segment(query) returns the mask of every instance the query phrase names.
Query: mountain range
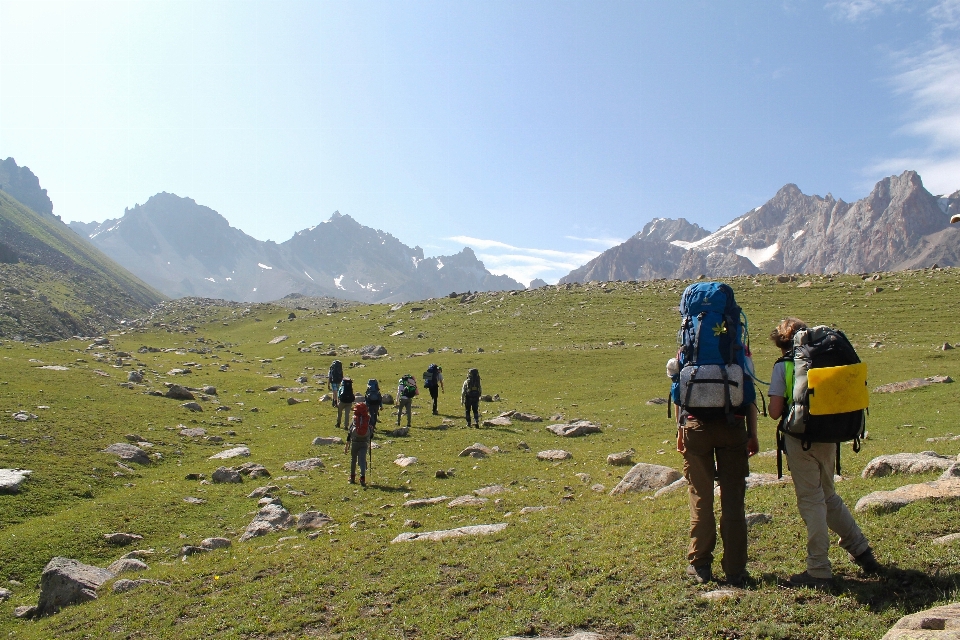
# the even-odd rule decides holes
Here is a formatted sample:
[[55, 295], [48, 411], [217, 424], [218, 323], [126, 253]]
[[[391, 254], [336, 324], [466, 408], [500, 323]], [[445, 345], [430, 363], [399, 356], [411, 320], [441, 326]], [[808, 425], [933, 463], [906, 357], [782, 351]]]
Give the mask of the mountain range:
[[934, 196], [924, 188], [920, 176], [912, 170], [879, 181], [868, 196], [851, 204], [828, 196], [804, 195], [794, 183], [783, 186], [771, 200], [741, 216], [712, 233], [684, 219], [656, 218], [625, 242], [606, 251], [561, 279], [560, 283], [661, 278], [694, 278], [702, 274], [712, 277], [766, 273], [858, 273], [883, 270], [892, 271], [932, 266], [955, 266], [960, 264], [960, 229], [950, 226], [950, 216], [960, 213], [960, 190], [948, 196]]
[[197, 296], [245, 301], [270, 301], [295, 293], [311, 296], [330, 296], [366, 302], [394, 302], [436, 297], [459, 291], [523, 289], [523, 285], [510, 278], [491, 274], [469, 247], [454, 255], [426, 258], [421, 247], [409, 247], [390, 234], [361, 225], [348, 215], [335, 212], [327, 221], [300, 231], [284, 243], [258, 240], [233, 227], [219, 213], [192, 200], [163, 192], [124, 212], [123, 217], [99, 223], [71, 222], [71, 227], [120, 264], [169, 297]]

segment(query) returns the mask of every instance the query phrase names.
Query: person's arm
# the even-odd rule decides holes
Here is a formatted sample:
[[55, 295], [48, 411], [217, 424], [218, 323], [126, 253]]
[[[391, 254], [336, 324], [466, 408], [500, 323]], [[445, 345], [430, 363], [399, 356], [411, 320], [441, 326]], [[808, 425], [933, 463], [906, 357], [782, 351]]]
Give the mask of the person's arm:
[[778, 396], [769, 396], [768, 413], [772, 419], [779, 419], [783, 414], [785, 406], [785, 398]]
[[747, 446], [748, 456], [756, 455], [759, 451], [759, 445], [757, 429], [757, 418], [758, 414], [756, 405], [750, 405], [746, 419], [748, 428], [748, 439]]

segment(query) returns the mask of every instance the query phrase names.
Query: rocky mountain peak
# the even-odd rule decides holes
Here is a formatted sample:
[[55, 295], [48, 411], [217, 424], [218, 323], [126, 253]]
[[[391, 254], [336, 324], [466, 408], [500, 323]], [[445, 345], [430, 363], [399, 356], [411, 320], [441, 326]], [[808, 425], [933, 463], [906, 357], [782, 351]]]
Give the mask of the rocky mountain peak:
[[0, 163], [0, 190], [7, 193], [20, 203], [39, 213], [53, 216], [53, 205], [45, 189], [41, 188], [38, 177], [26, 166], [18, 166], [14, 158], [8, 157]]

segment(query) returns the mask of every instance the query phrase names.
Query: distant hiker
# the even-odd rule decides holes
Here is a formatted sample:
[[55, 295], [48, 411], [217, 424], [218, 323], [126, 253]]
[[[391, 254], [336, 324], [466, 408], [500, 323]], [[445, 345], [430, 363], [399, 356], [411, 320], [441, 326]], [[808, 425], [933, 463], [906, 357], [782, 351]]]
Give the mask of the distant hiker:
[[336, 407], [338, 402], [339, 388], [344, 377], [342, 363], [338, 360], [334, 360], [328, 370], [328, 384], [332, 394], [333, 400], [333, 406]]
[[439, 390], [443, 390], [443, 379], [442, 368], [435, 364], [430, 364], [423, 376], [423, 386], [429, 390], [433, 403], [433, 415], [438, 415], [438, 411], [437, 407]]
[[479, 410], [479, 402], [482, 392], [481, 381], [479, 373], [476, 368], [471, 368], [462, 386], [461, 393], [461, 403], [465, 408], [465, 416], [468, 429], [471, 427], [471, 409], [472, 411], [476, 428], [480, 429]]
[[353, 418], [348, 431], [347, 440], [349, 444], [351, 457], [350, 476], [349, 484], [356, 484], [356, 469], [359, 461], [360, 473], [360, 485], [366, 486], [367, 455], [372, 446], [372, 440], [374, 431], [367, 405], [363, 402], [359, 402], [353, 409]]
[[367, 385], [364, 400], [370, 415], [370, 422], [372, 427], [376, 426], [378, 418], [378, 414], [382, 407], [383, 402], [381, 393], [379, 389], [379, 382], [375, 379], [369, 379]]
[[343, 429], [349, 429], [351, 417], [352, 406], [355, 400], [355, 396], [352, 384], [352, 379], [348, 377], [344, 377], [341, 382], [338, 392], [338, 397], [337, 407], [338, 411], [337, 426], [339, 429], [342, 419]]
[[[839, 535], [839, 545], [847, 551], [851, 560], [867, 574], [879, 573], [881, 568], [868, 541], [841, 498], [835, 493], [834, 472], [838, 465], [839, 441], [854, 440], [854, 450], [859, 449], [859, 439], [863, 434], [863, 411], [866, 407], [866, 371], [846, 337], [839, 331], [825, 327], [808, 328], [802, 320], [790, 317], [781, 321], [769, 336], [784, 355], [774, 364], [769, 391], [769, 416], [780, 421], [778, 428], [778, 449], [786, 452], [797, 500], [798, 509], [807, 527], [806, 571], [789, 576], [789, 585], [821, 587], [829, 585], [832, 579], [832, 567], [828, 556], [831, 530]], [[845, 385], [852, 385], [838, 394], [822, 393], [815, 396], [807, 391], [814, 388], [826, 391], [831, 381], [814, 372], [820, 367], [830, 367], [832, 373], [845, 369]], [[839, 396], [847, 407], [815, 406], [816, 402]]]
[[411, 374], [406, 374], [399, 380], [397, 394], [397, 401], [398, 409], [396, 423], [399, 428], [404, 409], [406, 409], [407, 421], [407, 427], [411, 427], [412, 404], [413, 400], [419, 393], [415, 377]]
[[687, 577], [697, 583], [713, 581], [712, 562], [717, 538], [714, 511], [714, 479], [719, 481], [721, 507], [720, 530], [723, 542], [722, 567], [728, 584], [739, 585], [750, 579], [747, 570], [747, 533], [744, 504], [746, 484], [745, 479], [749, 472], [748, 458], [759, 451], [755, 391], [750, 375], [752, 366], [749, 362], [749, 338], [732, 289], [726, 284], [715, 282], [698, 282], [687, 287], [681, 298], [680, 311], [683, 318], [677, 338], [681, 345], [676, 358], [668, 362], [667, 371], [673, 382], [671, 389], [672, 402], [676, 408], [678, 428], [677, 448], [684, 458], [684, 474], [689, 483], [688, 491], [691, 517]]

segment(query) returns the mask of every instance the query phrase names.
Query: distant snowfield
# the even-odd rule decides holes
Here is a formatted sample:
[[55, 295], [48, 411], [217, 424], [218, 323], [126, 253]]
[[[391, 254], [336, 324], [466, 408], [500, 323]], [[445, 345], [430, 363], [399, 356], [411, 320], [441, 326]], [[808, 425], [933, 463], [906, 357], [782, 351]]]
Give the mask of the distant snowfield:
[[792, 234], [792, 239], [796, 240], [797, 239], [802, 236], [805, 232], [805, 231], [806, 230], [802, 229], [797, 231]]
[[346, 289], [341, 285], [344, 276], [342, 273], [339, 277], [335, 278], [334, 279], [334, 283], [337, 289], [344, 290]]
[[736, 254], [745, 258], [758, 267], [772, 259], [779, 251], [779, 243], [777, 242], [767, 247], [758, 249], [748, 247], [737, 249]]
[[687, 250], [698, 248], [715, 246], [720, 239], [732, 232], [735, 234], [738, 230], [743, 219], [743, 217], [737, 219], [713, 233], [697, 241], [691, 242], [678, 240], [670, 241], [672, 245], [680, 247]]
[[273, 268], [269, 266], [262, 263], [258, 263], [258, 267], [269, 270], [272, 270]]

